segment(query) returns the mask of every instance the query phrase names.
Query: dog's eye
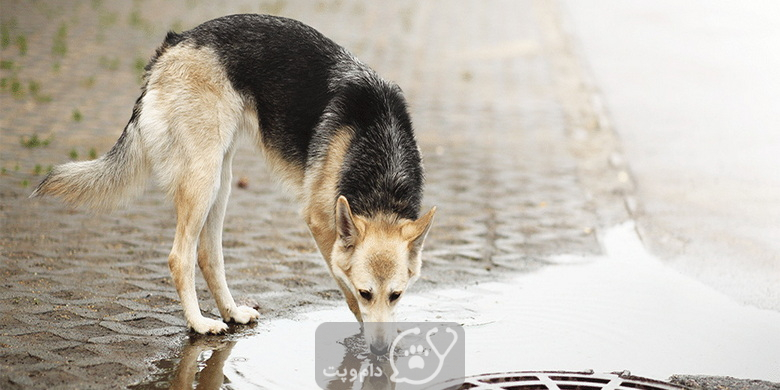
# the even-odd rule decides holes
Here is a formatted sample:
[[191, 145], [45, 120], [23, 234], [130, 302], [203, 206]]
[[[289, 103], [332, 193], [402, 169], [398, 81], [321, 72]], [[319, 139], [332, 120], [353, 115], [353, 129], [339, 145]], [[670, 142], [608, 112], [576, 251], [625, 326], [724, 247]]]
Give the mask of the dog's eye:
[[369, 291], [363, 290], [359, 290], [361, 297], [368, 301], [370, 301], [372, 298], [372, 293]]
[[395, 301], [400, 297], [401, 293], [402, 292], [396, 291], [394, 292], [392, 292], [389, 297], [390, 302], [394, 302]]

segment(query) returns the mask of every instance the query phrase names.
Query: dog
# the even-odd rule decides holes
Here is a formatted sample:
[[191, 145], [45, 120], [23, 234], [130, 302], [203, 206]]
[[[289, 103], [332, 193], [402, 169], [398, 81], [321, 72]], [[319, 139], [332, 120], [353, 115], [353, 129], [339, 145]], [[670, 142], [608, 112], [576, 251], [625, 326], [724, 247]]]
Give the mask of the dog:
[[[226, 282], [222, 249], [223, 221], [232, 183], [231, 165], [238, 139], [248, 136], [262, 152], [270, 168], [300, 201], [303, 217], [329, 269], [358, 322], [392, 322], [394, 306], [420, 274], [422, 246], [431, 226], [436, 208], [420, 216], [424, 179], [421, 154], [416, 142], [405, 98], [397, 85], [384, 80], [345, 49], [306, 24], [290, 19], [266, 15], [242, 14], [214, 19], [182, 33], [169, 32], [145, 68], [144, 83], [129, 121], [115, 145], [106, 154], [92, 161], [72, 162], [54, 167], [30, 196], [55, 196], [73, 205], [107, 212], [123, 205], [142, 191], [149, 176], [153, 175], [175, 205], [177, 225], [168, 262], [188, 326], [196, 333], [223, 333], [227, 328], [226, 322], [247, 323], [260, 317], [256, 309], [236, 305]], [[225, 322], [202, 316], [195, 291], [194, 274], [196, 262], [200, 268]], [[389, 334], [374, 337], [371, 349], [386, 350]]]

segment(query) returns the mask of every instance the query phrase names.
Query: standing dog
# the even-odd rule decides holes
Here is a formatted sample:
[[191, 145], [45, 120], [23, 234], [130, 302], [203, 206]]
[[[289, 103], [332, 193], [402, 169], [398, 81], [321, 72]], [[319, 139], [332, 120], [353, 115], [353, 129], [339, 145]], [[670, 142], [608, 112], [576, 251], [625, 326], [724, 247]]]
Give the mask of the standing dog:
[[[380, 78], [347, 51], [312, 28], [294, 20], [264, 15], [233, 15], [212, 20], [184, 33], [169, 33], [146, 67], [145, 83], [122, 135], [108, 153], [93, 161], [73, 162], [55, 167], [30, 196], [55, 195], [72, 204], [110, 211], [141, 191], [151, 173], [175, 203], [177, 224], [169, 265], [189, 326], [197, 333], [219, 333], [228, 329], [224, 322], [204, 317], [200, 311], [194, 285], [195, 262], [200, 267], [224, 320], [245, 324], [259, 317], [257, 310], [235, 304], [226, 284], [222, 250], [223, 220], [231, 187], [231, 165], [239, 135], [249, 135], [263, 152], [270, 167], [296, 194], [303, 207], [304, 218], [330, 270], [344, 294], [349, 307], [359, 321], [380, 322], [393, 321], [393, 309], [404, 292], [420, 274], [422, 248], [436, 209], [420, 217], [423, 180], [421, 160], [402, 90]], [[372, 344], [379, 350], [387, 346], [387, 336], [377, 335]]]

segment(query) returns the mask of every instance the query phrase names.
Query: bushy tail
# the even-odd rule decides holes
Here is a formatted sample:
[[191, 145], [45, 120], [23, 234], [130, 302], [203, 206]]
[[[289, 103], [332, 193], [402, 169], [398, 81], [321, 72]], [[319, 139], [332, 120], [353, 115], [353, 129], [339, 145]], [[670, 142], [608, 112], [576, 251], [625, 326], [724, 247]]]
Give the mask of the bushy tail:
[[36, 188], [29, 197], [48, 196], [55, 196], [76, 207], [87, 207], [96, 211], [110, 211], [126, 203], [144, 190], [149, 172], [135, 114], [117, 142], [109, 152], [95, 160], [79, 162], [72, 162], [56, 166]]

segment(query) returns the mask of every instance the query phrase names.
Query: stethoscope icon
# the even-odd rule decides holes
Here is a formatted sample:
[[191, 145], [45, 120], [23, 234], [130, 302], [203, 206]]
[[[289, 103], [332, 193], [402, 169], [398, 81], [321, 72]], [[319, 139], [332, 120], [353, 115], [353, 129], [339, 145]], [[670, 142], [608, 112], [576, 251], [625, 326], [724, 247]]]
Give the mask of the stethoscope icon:
[[439, 359], [439, 363], [435, 371], [431, 375], [424, 379], [418, 380], [402, 377], [398, 379], [399, 371], [396, 366], [395, 357], [394, 356], [397, 344], [406, 336], [410, 334], [418, 335], [422, 332], [418, 326], [407, 330], [401, 333], [396, 337], [391, 346], [389, 358], [393, 373], [389, 380], [399, 383], [405, 382], [414, 385], [425, 384], [435, 378], [441, 371], [444, 365], [444, 360], [457, 342], [458, 338], [457, 332], [448, 327], [444, 330], [453, 336], [453, 340], [445, 351], [442, 354], [431, 340], [431, 336], [438, 331], [438, 327], [434, 327], [427, 332], [425, 337], [433, 352]]

